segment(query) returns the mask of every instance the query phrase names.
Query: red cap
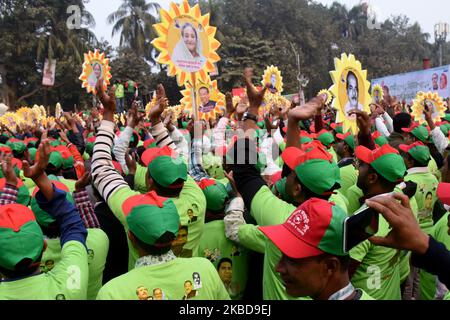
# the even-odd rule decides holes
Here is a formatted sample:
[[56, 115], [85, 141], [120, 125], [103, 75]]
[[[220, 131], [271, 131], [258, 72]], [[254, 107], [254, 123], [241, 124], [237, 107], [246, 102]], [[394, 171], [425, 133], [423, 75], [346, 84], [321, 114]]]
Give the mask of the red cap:
[[372, 137], [374, 140], [380, 138], [378, 137], [382, 137], [382, 134], [380, 132], [376, 131], [372, 134]]
[[161, 197], [156, 194], [156, 192], [152, 191], [146, 194], [134, 196], [129, 198], [122, 204], [122, 208], [125, 216], [127, 216], [133, 209], [133, 208], [138, 206], [145, 205], [157, 206], [161, 209], [164, 205], [164, 202], [168, 200], [168, 198]]
[[411, 127], [407, 128], [402, 128], [402, 131], [410, 133], [416, 128], [420, 126], [418, 123], [413, 123]]
[[426, 145], [419, 141], [409, 145], [403, 144], [399, 145], [399, 149], [404, 152], [408, 153], [410, 150], [420, 146], [426, 147]]
[[158, 157], [163, 156], [169, 156], [173, 158], [174, 159], [176, 159], [178, 155], [177, 154], [174, 150], [167, 146], [166, 146], [162, 148], [152, 148], [145, 151], [142, 155], [141, 160], [144, 165], [147, 166], [155, 159]]
[[291, 170], [295, 170], [298, 166], [310, 160], [321, 159], [331, 162], [333, 161], [333, 156], [326, 151], [323, 147], [319, 147], [314, 144], [309, 144], [313, 148], [307, 152], [298, 148], [294, 147], [290, 147], [285, 150], [282, 154], [282, 158], [285, 163]]
[[203, 190], [204, 190], [208, 187], [214, 185], [216, 185], [216, 181], [212, 179], [203, 179], [198, 183], [197, 183], [199, 187]]
[[336, 134], [336, 138], [341, 139], [339, 140], [344, 140], [348, 137], [352, 135], [351, 132], [347, 132], [346, 134], [339, 134], [341, 133]]
[[399, 154], [399, 152], [388, 144], [386, 144], [381, 147], [377, 149], [373, 150], [371, 150], [363, 146], [360, 146], [356, 147], [355, 152], [356, 157], [364, 162], [368, 164], [370, 164], [379, 158], [384, 155], [393, 153], [395, 154]]
[[153, 139], [149, 139], [145, 141], [143, 145], [145, 149], [147, 149], [149, 145], [150, 145], [155, 142], [157, 141]]
[[344, 126], [343, 125], [343, 123], [333, 123], [329, 126], [331, 126], [331, 128], [335, 130], [336, 128]]
[[437, 192], [437, 196], [441, 202], [442, 203], [445, 205], [450, 205], [450, 183], [440, 183], [438, 186]]
[[301, 206], [296, 209], [285, 223], [281, 225], [264, 227], [260, 227], [260, 230], [287, 256], [293, 259], [302, 259], [304, 258], [318, 256], [325, 252], [318, 248], [324, 238], [333, 218], [332, 204], [320, 199], [313, 199], [306, 202]]

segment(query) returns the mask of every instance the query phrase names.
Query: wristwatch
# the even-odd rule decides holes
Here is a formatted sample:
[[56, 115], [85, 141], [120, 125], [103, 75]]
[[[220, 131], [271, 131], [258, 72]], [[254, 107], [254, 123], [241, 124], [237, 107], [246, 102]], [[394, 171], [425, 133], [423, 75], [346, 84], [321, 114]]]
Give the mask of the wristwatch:
[[250, 120], [254, 120], [252, 121], [257, 122], [257, 116], [248, 112], [245, 112], [243, 116], [243, 121]]

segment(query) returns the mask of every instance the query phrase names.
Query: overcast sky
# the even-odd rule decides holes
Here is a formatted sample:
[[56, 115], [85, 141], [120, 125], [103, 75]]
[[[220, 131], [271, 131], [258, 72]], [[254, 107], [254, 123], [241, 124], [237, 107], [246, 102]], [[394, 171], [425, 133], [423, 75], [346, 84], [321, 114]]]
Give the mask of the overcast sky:
[[[431, 35], [431, 41], [434, 41], [434, 24], [441, 21], [450, 23], [450, 1], [440, 0], [428, 0], [424, 1], [414, 0], [368, 0], [374, 7], [381, 17], [382, 21], [392, 15], [405, 14], [413, 21], [418, 21], [422, 27], [423, 30]], [[112, 26], [108, 25], [106, 21], [107, 16], [118, 8], [123, 0], [92, 0], [86, 5], [89, 12], [94, 16], [96, 23], [95, 33], [99, 39], [104, 38], [117, 47], [119, 43], [118, 35], [114, 38], [111, 37]], [[340, 0], [340, 2], [346, 5], [350, 8], [354, 5], [359, 4], [361, 0]], [[171, 0], [147, 0], [157, 2], [167, 9]], [[328, 6], [335, 1], [333, 0], [315, 0]], [[177, 0], [175, 2], [179, 3], [181, 1]]]

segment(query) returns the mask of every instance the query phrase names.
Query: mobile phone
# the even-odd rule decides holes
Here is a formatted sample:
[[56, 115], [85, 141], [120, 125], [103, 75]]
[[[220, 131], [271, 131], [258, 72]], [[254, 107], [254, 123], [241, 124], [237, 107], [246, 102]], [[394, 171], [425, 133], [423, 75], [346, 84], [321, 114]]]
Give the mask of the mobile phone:
[[349, 251], [360, 243], [375, 235], [378, 231], [379, 217], [379, 213], [375, 210], [371, 208], [366, 205], [360, 208], [354, 215], [345, 219], [344, 224], [344, 235], [343, 239], [344, 243], [343, 245], [345, 254], [349, 252]]

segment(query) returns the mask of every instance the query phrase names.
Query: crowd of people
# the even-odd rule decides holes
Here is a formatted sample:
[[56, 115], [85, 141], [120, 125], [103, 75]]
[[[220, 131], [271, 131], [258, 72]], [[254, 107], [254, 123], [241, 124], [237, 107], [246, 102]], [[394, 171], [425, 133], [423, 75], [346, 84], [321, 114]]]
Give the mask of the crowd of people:
[[[236, 104], [231, 94], [226, 94], [226, 107], [215, 121], [195, 121], [184, 112], [177, 116], [166, 111], [168, 98], [162, 85], [156, 89], [156, 101], [146, 114], [133, 102], [138, 85], [131, 81], [118, 83], [106, 93], [99, 79], [96, 89], [102, 107], [77, 114], [68, 112], [54, 122], [34, 123], [20, 128], [1, 126], [0, 138], [0, 299], [53, 300], [263, 300], [435, 300], [450, 299], [450, 134], [450, 109], [440, 123], [433, 122], [431, 111], [425, 111], [426, 126], [416, 123], [406, 105], [392, 103], [392, 98], [371, 105], [370, 115], [357, 106], [345, 111], [356, 118], [359, 133], [344, 132], [342, 124], [336, 122], [324, 96], [320, 95], [301, 105], [296, 99], [288, 106], [274, 106], [261, 113], [265, 94], [271, 84], [259, 91], [252, 84], [253, 70], [245, 69], [243, 77], [247, 86], [246, 97]], [[361, 242], [347, 252], [344, 247], [344, 222], [363, 206], [368, 206], [380, 214], [377, 235]], [[125, 112], [124, 104], [130, 106], [126, 118], [116, 115]]]

